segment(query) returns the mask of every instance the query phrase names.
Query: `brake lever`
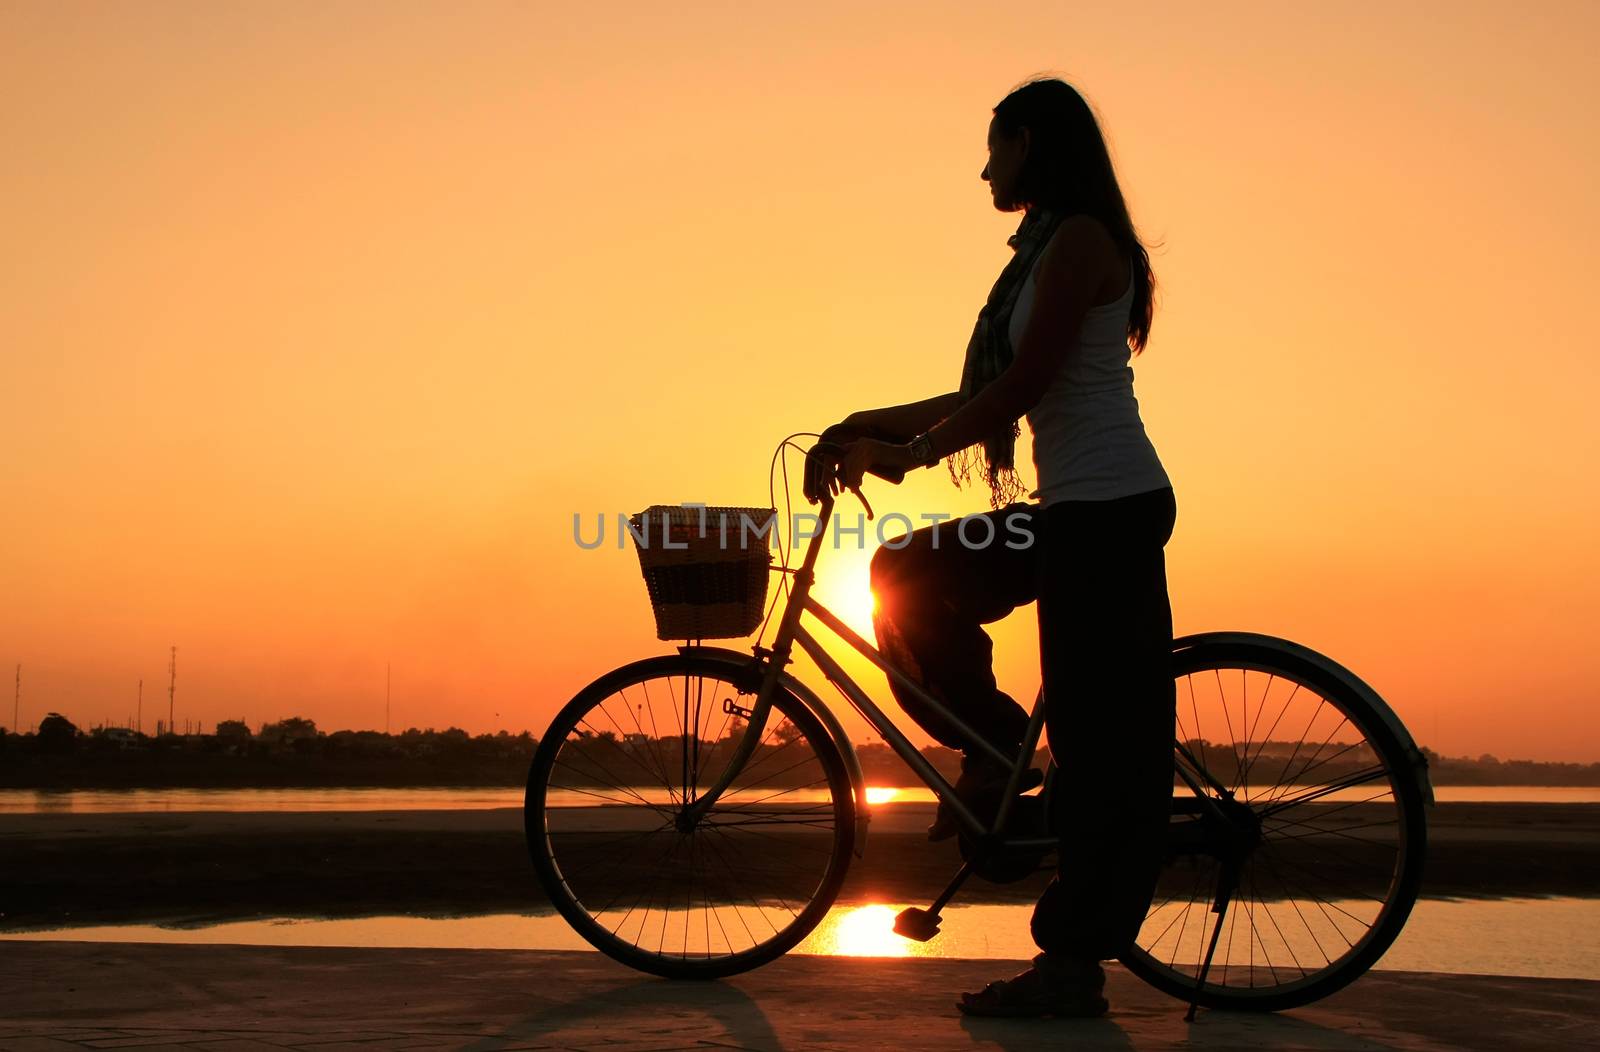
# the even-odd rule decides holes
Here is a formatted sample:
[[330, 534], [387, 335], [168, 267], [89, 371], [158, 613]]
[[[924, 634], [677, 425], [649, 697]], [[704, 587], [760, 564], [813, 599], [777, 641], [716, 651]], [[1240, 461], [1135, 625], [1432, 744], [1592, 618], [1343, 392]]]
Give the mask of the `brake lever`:
[[874, 520], [874, 513], [872, 507], [864, 495], [860, 488], [853, 486], [851, 490], [860, 501], [865, 509], [867, 518], [870, 521]]

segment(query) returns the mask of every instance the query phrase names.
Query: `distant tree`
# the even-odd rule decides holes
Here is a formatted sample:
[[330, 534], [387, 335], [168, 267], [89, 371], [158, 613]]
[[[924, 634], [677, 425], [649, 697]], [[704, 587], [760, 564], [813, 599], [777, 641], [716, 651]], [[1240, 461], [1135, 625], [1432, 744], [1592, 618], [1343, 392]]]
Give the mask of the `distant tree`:
[[240, 720], [223, 720], [217, 724], [215, 734], [216, 738], [235, 740], [247, 740], [253, 736], [246, 722]]
[[352, 754], [366, 756], [382, 756], [393, 755], [399, 752], [398, 740], [382, 732], [368, 730], [335, 732], [329, 739], [332, 743], [336, 738], [340, 746]]
[[290, 717], [279, 721], [263, 725], [259, 736], [264, 742], [291, 742], [318, 737], [320, 733], [312, 719], [298, 717]]
[[79, 729], [65, 717], [57, 713], [51, 712], [40, 722], [36, 738], [40, 751], [53, 752], [68, 751], [75, 746]]

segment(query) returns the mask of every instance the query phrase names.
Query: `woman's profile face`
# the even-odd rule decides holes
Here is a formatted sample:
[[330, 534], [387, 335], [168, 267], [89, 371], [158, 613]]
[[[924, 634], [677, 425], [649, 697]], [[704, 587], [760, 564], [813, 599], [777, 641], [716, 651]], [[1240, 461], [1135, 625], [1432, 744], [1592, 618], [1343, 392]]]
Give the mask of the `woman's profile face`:
[[1027, 153], [1030, 135], [1026, 127], [1021, 128], [1015, 138], [1008, 138], [998, 130], [996, 118], [990, 120], [987, 138], [988, 160], [979, 177], [989, 183], [994, 204], [997, 209], [1004, 212], [1016, 211], [1020, 207], [1015, 199], [1017, 180]]

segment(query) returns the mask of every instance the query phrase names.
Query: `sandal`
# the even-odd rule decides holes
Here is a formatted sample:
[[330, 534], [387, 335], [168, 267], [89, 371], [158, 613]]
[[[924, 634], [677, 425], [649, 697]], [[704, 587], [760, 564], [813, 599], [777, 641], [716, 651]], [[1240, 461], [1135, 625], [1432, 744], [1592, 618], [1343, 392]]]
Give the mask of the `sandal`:
[[988, 983], [979, 993], [963, 993], [957, 1006], [963, 1014], [975, 1016], [1019, 1018], [1095, 1018], [1105, 1014], [1110, 1006], [1102, 994], [1104, 975], [1095, 964], [1094, 973], [1085, 972], [1077, 977], [1067, 978], [1059, 974], [1046, 975], [1059, 970], [1048, 962], [1042, 964], [1036, 957], [1034, 967], [1010, 979]]

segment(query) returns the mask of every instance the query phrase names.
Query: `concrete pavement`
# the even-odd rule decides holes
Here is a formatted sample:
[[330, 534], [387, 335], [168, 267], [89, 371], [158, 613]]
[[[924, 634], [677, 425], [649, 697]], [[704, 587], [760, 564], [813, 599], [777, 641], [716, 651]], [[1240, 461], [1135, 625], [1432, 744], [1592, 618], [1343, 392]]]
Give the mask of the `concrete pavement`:
[[14, 942], [0, 945], [0, 1048], [9, 1052], [125, 1048], [265, 1052], [269, 1050], [591, 1049], [618, 1052], [678, 1049], [824, 1050], [1130, 1050], [1187, 1049], [1418, 1050], [1490, 1049], [1529, 1052], [1594, 1047], [1600, 1035], [1600, 982], [1380, 972], [1311, 1007], [1271, 1016], [1202, 1012], [1196, 1024], [1183, 1023], [1183, 1006], [1114, 968], [1107, 987], [1113, 1014], [1096, 1022], [966, 1020], [954, 1008], [955, 995], [1020, 968], [992, 961], [788, 957], [756, 971], [719, 983], [676, 983], [640, 975], [596, 953]]

